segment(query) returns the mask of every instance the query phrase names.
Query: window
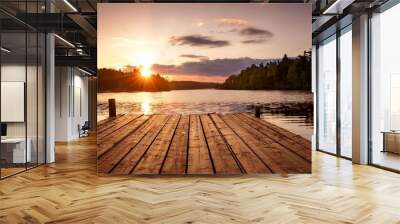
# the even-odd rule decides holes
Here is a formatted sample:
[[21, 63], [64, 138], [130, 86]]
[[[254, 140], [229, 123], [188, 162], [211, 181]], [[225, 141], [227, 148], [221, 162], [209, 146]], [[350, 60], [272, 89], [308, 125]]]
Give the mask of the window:
[[349, 26], [341, 31], [341, 35], [339, 40], [340, 48], [340, 58], [339, 56], [340, 64], [340, 128], [340, 154], [345, 157], [352, 158], [352, 37], [351, 26]]
[[372, 142], [370, 154], [370, 159], [373, 164], [397, 170], [400, 170], [400, 105], [399, 101], [400, 91], [400, 64], [398, 59], [400, 50], [400, 34], [397, 27], [400, 20], [400, 4], [399, 4], [381, 13], [373, 15], [371, 19], [371, 68], [370, 119], [371, 123], [370, 128], [370, 137]]
[[318, 97], [317, 101], [318, 121], [318, 130], [317, 134], [318, 138], [318, 142], [317, 149], [332, 153], [336, 153], [336, 108], [336, 78], [337, 74], [336, 69], [336, 36], [333, 36], [319, 45], [318, 50], [317, 62], [318, 64]]

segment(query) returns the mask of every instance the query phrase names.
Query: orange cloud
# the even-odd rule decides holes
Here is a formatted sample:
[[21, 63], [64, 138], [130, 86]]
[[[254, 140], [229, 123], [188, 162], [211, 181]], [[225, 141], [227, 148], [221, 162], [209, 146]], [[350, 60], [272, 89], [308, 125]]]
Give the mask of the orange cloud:
[[243, 26], [248, 25], [248, 21], [242, 19], [234, 18], [222, 18], [218, 20], [219, 23], [223, 25], [238, 26]]

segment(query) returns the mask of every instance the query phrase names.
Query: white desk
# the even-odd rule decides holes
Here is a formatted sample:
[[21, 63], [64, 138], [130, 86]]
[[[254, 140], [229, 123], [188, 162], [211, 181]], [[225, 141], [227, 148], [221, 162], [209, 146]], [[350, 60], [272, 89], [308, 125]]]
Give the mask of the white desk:
[[[12, 146], [12, 163], [20, 163], [31, 162], [31, 156], [32, 158], [31, 149], [32, 142], [30, 138], [27, 138], [27, 142], [26, 153], [25, 150], [25, 138], [4, 138], [6, 139], [1, 139], [2, 151], [8, 150], [10, 146], [11, 148]], [[4, 150], [3, 147], [7, 147]]]

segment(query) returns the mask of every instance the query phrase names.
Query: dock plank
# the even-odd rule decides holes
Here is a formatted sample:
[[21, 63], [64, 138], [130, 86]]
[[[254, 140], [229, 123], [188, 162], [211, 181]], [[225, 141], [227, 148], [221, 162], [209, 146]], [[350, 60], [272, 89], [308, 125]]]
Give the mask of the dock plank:
[[279, 161], [276, 161], [276, 157], [274, 157], [274, 154], [270, 148], [265, 144], [260, 144], [260, 142], [254, 138], [254, 134], [243, 128], [243, 124], [240, 123], [232, 117], [228, 115], [219, 115], [220, 118], [233, 130], [258, 157], [273, 173], [287, 173], [287, 170], [279, 164]]
[[142, 115], [124, 115], [125, 119], [117, 123], [111, 127], [103, 131], [104, 132], [97, 133], [97, 144], [100, 144], [107, 140], [108, 138], [112, 133], [117, 131], [130, 123], [134, 121]]
[[170, 118], [170, 115], [152, 115], [156, 117], [155, 125], [150, 129], [148, 131], [145, 135], [140, 141], [121, 161], [111, 172], [113, 174], [130, 174], [131, 172], [136, 166], [140, 161], [143, 156], [154, 141], [157, 136], [162, 129]]
[[98, 136], [98, 173], [142, 175], [147, 174], [157, 175], [161, 174], [200, 175], [217, 175], [273, 173], [311, 173], [311, 149], [309, 141], [283, 128], [257, 118], [248, 113], [241, 113], [219, 114], [210, 114], [172, 115], [161, 114], [149, 115], [119, 115], [115, 118], [111, 118], [101, 123], [101, 132]]
[[168, 121], [149, 148], [132, 173], [135, 174], [159, 174], [161, 170], [162, 165], [164, 161], [170, 146], [181, 116], [179, 115], [173, 115]]
[[182, 115], [177, 128], [176, 132], [174, 136], [164, 164], [161, 173], [164, 174], [185, 174], [187, 166], [187, 154], [188, 150], [189, 132], [189, 115]]
[[262, 119], [257, 119], [259, 118], [254, 117], [254, 115], [247, 113], [243, 113], [243, 114], [256, 121], [268, 128], [280, 133], [285, 136], [292, 140], [297, 142], [308, 148], [311, 148], [311, 141], [299, 135], [293, 133], [283, 128]]
[[200, 116], [206, 138], [213, 162], [215, 168], [216, 174], [237, 174], [242, 172], [231, 152], [218, 131], [210, 117], [206, 114]]
[[187, 173], [194, 174], [213, 174], [214, 172], [213, 166], [209, 154], [208, 148], [202, 128], [202, 126], [199, 115], [190, 115], [189, 147], [188, 164]]
[[149, 131], [157, 125], [156, 122], [161, 121], [155, 116], [144, 116], [138, 119], [143, 119], [148, 118], [144, 124], [136, 131], [130, 134], [124, 139], [109, 150], [104, 153], [105, 154], [98, 159], [98, 172], [103, 173], [108, 173], [134, 148]]
[[108, 118], [104, 120], [106, 121], [102, 122], [102, 124], [97, 126], [97, 134], [98, 134], [109, 128], [113, 126], [117, 123], [118, 123], [122, 118], [123, 120], [125, 115], [118, 115], [117, 117], [113, 118]]
[[309, 173], [311, 166], [310, 162], [307, 161], [298, 155], [278, 144], [250, 125], [245, 121], [237, 117], [234, 114], [224, 115], [223, 117], [228, 123], [227, 118], [231, 119], [235, 121], [235, 126], [232, 126], [233, 129], [239, 131], [240, 130], [241, 137], [246, 139], [246, 143], [252, 148], [275, 173], [281, 173], [278, 168], [276, 170], [276, 165], [283, 169], [285, 173]]
[[219, 116], [215, 114], [210, 115], [216, 126], [219, 130], [221, 134], [229, 145], [231, 149], [235, 154], [241, 165], [244, 169], [246, 173], [271, 173], [271, 171], [251, 150], [233, 131], [229, 128]]
[[151, 116], [141, 116], [128, 124], [117, 130], [102, 138], [98, 138], [97, 149], [98, 154], [96, 155], [99, 157], [103, 156], [103, 154], [112, 148], [118, 143], [124, 139], [137, 129], [147, 122], [150, 117]]
[[239, 117], [250, 124], [258, 130], [264, 134], [277, 143], [280, 144], [290, 150], [297, 154], [306, 160], [311, 162], [311, 152], [310, 148], [306, 148], [304, 145], [300, 144], [289, 138], [285, 137], [285, 135], [281, 133], [272, 130], [266, 127], [262, 124], [259, 123], [262, 121], [258, 121], [250, 118], [246, 115], [241, 113], [236, 115]]

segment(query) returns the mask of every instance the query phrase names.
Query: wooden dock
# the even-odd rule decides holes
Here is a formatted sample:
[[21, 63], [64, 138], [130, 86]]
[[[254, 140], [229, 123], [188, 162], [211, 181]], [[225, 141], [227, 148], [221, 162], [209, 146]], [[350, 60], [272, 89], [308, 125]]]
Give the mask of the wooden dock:
[[147, 174], [214, 175], [254, 174], [261, 173], [311, 173], [311, 145], [309, 141], [284, 129], [263, 120], [259, 119], [248, 113], [234, 113], [230, 114], [173, 115], [121, 115], [114, 118], [109, 118], [98, 123], [97, 143], [98, 173], [139, 175]]

